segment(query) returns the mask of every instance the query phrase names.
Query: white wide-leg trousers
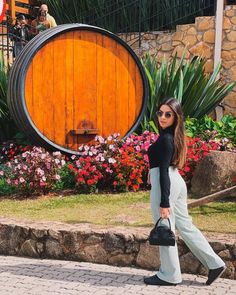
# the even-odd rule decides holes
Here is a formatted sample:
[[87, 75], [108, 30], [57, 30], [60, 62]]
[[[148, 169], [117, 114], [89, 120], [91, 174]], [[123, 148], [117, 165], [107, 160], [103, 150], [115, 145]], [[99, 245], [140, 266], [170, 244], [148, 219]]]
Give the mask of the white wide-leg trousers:
[[[186, 184], [176, 168], [172, 167], [169, 167], [169, 173], [171, 185], [170, 188], [170, 194], [169, 198], [171, 211], [170, 217], [171, 225], [173, 231], [177, 228], [184, 241], [191, 251], [199, 260], [203, 265], [209, 269], [213, 269], [221, 267], [225, 265], [224, 261], [215, 253], [202, 233], [193, 225], [192, 220], [188, 213], [187, 206], [187, 191]], [[157, 276], [164, 281], [172, 283], [180, 283], [182, 280], [177, 245], [173, 246], [160, 246], [160, 267]], [[153, 220], [156, 223], [160, 216], [159, 211], [161, 199], [159, 168], [151, 168], [150, 172], [151, 190], [150, 197]], [[167, 222], [167, 219], [161, 222]]]

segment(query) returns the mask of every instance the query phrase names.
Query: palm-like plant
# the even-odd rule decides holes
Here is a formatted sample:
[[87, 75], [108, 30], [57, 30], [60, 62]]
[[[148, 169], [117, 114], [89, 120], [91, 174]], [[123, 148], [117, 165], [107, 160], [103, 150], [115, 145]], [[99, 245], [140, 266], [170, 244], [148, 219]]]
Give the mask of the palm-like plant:
[[141, 125], [143, 130], [150, 126], [153, 129], [155, 118], [156, 107], [164, 98], [171, 97], [177, 98], [181, 103], [185, 117], [201, 118], [205, 115], [210, 113], [236, 85], [235, 81], [226, 85], [216, 78], [220, 71], [221, 66], [219, 63], [211, 75], [207, 75], [204, 71], [204, 68], [206, 61], [200, 57], [194, 58], [190, 61], [185, 61], [183, 56], [180, 62], [175, 55], [174, 59], [167, 62], [164, 58], [160, 66], [159, 66], [155, 58], [147, 54], [143, 59], [143, 63], [150, 86], [150, 96], [148, 102], [147, 111]]
[[0, 58], [0, 142], [6, 141], [14, 136], [16, 132], [16, 127], [14, 122], [11, 116], [10, 115], [9, 109], [7, 103], [7, 87], [9, 72], [9, 66], [5, 66], [4, 59], [2, 55]]

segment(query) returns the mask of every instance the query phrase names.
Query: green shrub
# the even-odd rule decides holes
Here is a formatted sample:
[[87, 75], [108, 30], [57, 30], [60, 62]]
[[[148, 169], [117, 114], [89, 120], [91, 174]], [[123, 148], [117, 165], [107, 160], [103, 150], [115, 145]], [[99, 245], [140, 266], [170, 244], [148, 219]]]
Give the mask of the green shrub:
[[205, 141], [209, 141], [213, 139], [220, 143], [223, 150], [235, 150], [236, 144], [236, 118], [230, 115], [226, 115], [219, 121], [214, 121], [211, 117], [205, 116], [199, 120], [195, 118], [187, 118], [185, 123], [187, 136], [194, 137], [199, 137]]
[[16, 191], [16, 187], [12, 185], [7, 183], [5, 178], [0, 178], [0, 196], [8, 196], [14, 194]]
[[76, 184], [76, 181], [74, 172], [68, 167], [70, 164], [69, 162], [62, 166], [62, 167], [58, 173], [60, 177], [60, 180], [54, 184], [56, 185], [53, 186], [53, 190], [59, 191], [65, 189], [74, 189]]

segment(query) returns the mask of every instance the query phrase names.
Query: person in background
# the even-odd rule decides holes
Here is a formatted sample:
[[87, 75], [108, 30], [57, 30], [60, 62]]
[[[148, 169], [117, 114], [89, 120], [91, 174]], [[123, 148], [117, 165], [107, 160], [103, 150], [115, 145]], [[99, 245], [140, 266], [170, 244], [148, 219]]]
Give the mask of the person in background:
[[43, 12], [39, 10], [37, 18], [31, 22], [31, 32], [32, 36], [34, 36], [47, 29], [51, 28], [50, 22], [46, 20], [46, 16], [45, 12]]
[[[187, 190], [185, 182], [177, 170], [183, 167], [186, 156], [186, 149], [184, 127], [184, 119], [182, 109], [180, 104], [175, 98], [169, 98], [161, 103], [157, 110], [157, 124], [160, 135], [155, 143], [150, 146], [148, 150], [149, 165], [150, 165], [149, 179], [151, 183], [151, 208], [154, 222], [156, 223], [160, 216], [165, 224], [167, 218], [169, 218], [173, 229], [177, 228], [184, 241], [192, 252], [209, 271], [206, 283], [208, 285], [212, 284], [226, 269], [224, 261], [217, 255], [201, 232], [193, 225], [192, 220], [188, 213], [187, 202]], [[149, 285], [158, 285], [167, 286], [180, 284], [182, 280], [177, 245], [173, 246], [160, 246], [160, 267], [158, 273], [152, 276], [144, 278], [144, 282]]]
[[56, 27], [57, 25], [55, 20], [53, 16], [51, 16], [48, 12], [48, 6], [46, 4], [42, 4], [40, 8], [40, 11], [45, 13], [46, 15], [46, 20], [49, 21], [50, 25], [50, 27]]
[[27, 21], [24, 15], [21, 14], [17, 16], [15, 24], [10, 30], [9, 35], [10, 35], [10, 39], [14, 42], [13, 49], [13, 57], [17, 57], [23, 48], [31, 38], [30, 33], [29, 27], [28, 26]]

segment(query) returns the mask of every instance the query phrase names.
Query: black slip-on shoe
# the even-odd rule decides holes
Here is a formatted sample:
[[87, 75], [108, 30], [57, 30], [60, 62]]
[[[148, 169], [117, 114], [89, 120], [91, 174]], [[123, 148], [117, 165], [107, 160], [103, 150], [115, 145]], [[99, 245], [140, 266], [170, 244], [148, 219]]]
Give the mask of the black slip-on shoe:
[[215, 280], [221, 276], [226, 269], [226, 266], [221, 267], [216, 269], [213, 269], [209, 270], [208, 276], [208, 280], [206, 281], [206, 285], [211, 285]]
[[152, 285], [167, 286], [176, 286], [177, 284], [167, 282], [160, 279], [157, 275], [152, 275], [154, 276], [146, 277], [144, 279], [144, 283], [148, 285]]

